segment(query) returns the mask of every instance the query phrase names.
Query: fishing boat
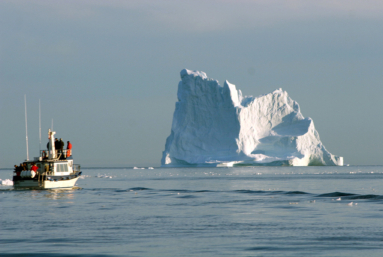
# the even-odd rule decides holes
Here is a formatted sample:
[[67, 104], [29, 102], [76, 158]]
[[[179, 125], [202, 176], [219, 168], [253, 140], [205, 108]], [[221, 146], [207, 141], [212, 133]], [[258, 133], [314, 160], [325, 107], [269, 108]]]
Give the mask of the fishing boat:
[[48, 151], [40, 150], [40, 155], [32, 160], [25, 160], [20, 167], [14, 171], [13, 180], [14, 188], [17, 189], [21, 188], [26, 189], [43, 189], [66, 188], [73, 188], [76, 182], [82, 173], [78, 164], [74, 164], [71, 149], [65, 150], [61, 150], [55, 149], [55, 132], [49, 129], [48, 134], [49, 143], [48, 144]]

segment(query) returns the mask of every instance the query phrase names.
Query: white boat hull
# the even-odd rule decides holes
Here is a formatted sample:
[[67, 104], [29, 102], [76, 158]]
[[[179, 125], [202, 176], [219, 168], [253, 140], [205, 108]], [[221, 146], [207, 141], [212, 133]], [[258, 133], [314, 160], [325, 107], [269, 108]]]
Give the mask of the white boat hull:
[[79, 177], [77, 177], [72, 179], [66, 180], [59, 180], [55, 181], [45, 180], [45, 181], [27, 180], [15, 181], [14, 184], [14, 188], [22, 188], [41, 189], [45, 189], [66, 188], [70, 188], [74, 187]]

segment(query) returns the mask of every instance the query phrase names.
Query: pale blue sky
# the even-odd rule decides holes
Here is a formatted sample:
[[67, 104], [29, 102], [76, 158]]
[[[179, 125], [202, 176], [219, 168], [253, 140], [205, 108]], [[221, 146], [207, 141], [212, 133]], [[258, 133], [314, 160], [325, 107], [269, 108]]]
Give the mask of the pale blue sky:
[[29, 1], [1, 0], [0, 5], [0, 168], [10, 167], [26, 158], [24, 112], [24, 94], [27, 94], [30, 156], [37, 156], [39, 148], [38, 137], [38, 102], [41, 98], [42, 112], [42, 146], [46, 144], [47, 132], [53, 118], [56, 135], [73, 143], [75, 161], [85, 166], [159, 166], [166, 138], [170, 133], [180, 72], [183, 68], [205, 71], [210, 78], [218, 79], [221, 84], [227, 79], [246, 95], [258, 95], [268, 93], [280, 87], [299, 103], [304, 116], [312, 118], [324, 144], [332, 154], [343, 156], [346, 164], [383, 164], [381, 158], [383, 137], [381, 132], [383, 103], [381, 99], [383, 91], [383, 1], [328, 0], [318, 1], [294, 0], [215, 0], [193, 1], [160, 0], [120, 1], [93, 0], [83, 1]]

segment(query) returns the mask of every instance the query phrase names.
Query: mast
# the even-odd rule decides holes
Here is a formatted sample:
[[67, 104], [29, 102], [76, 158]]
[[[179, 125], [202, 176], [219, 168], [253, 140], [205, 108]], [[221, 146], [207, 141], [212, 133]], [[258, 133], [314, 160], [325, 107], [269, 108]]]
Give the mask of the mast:
[[26, 134], [26, 143], [27, 159], [25, 160], [29, 161], [29, 156], [28, 143], [28, 139], [27, 124], [27, 109], [26, 98], [26, 94], [24, 95], [25, 105], [25, 118]]
[[39, 101], [39, 151], [41, 151], [41, 107], [40, 98]]

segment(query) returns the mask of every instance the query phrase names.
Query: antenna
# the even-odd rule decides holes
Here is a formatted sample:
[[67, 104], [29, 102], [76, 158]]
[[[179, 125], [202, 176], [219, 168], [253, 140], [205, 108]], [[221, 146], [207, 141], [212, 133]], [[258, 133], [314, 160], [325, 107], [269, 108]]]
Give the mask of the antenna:
[[40, 98], [39, 101], [39, 151], [41, 151], [41, 107]]
[[53, 131], [53, 120], [52, 118], [51, 125], [51, 131]]
[[26, 98], [26, 94], [24, 95], [25, 105], [25, 118], [26, 134], [26, 143], [27, 159], [25, 160], [29, 161], [29, 157], [28, 142], [27, 121], [27, 109]]

